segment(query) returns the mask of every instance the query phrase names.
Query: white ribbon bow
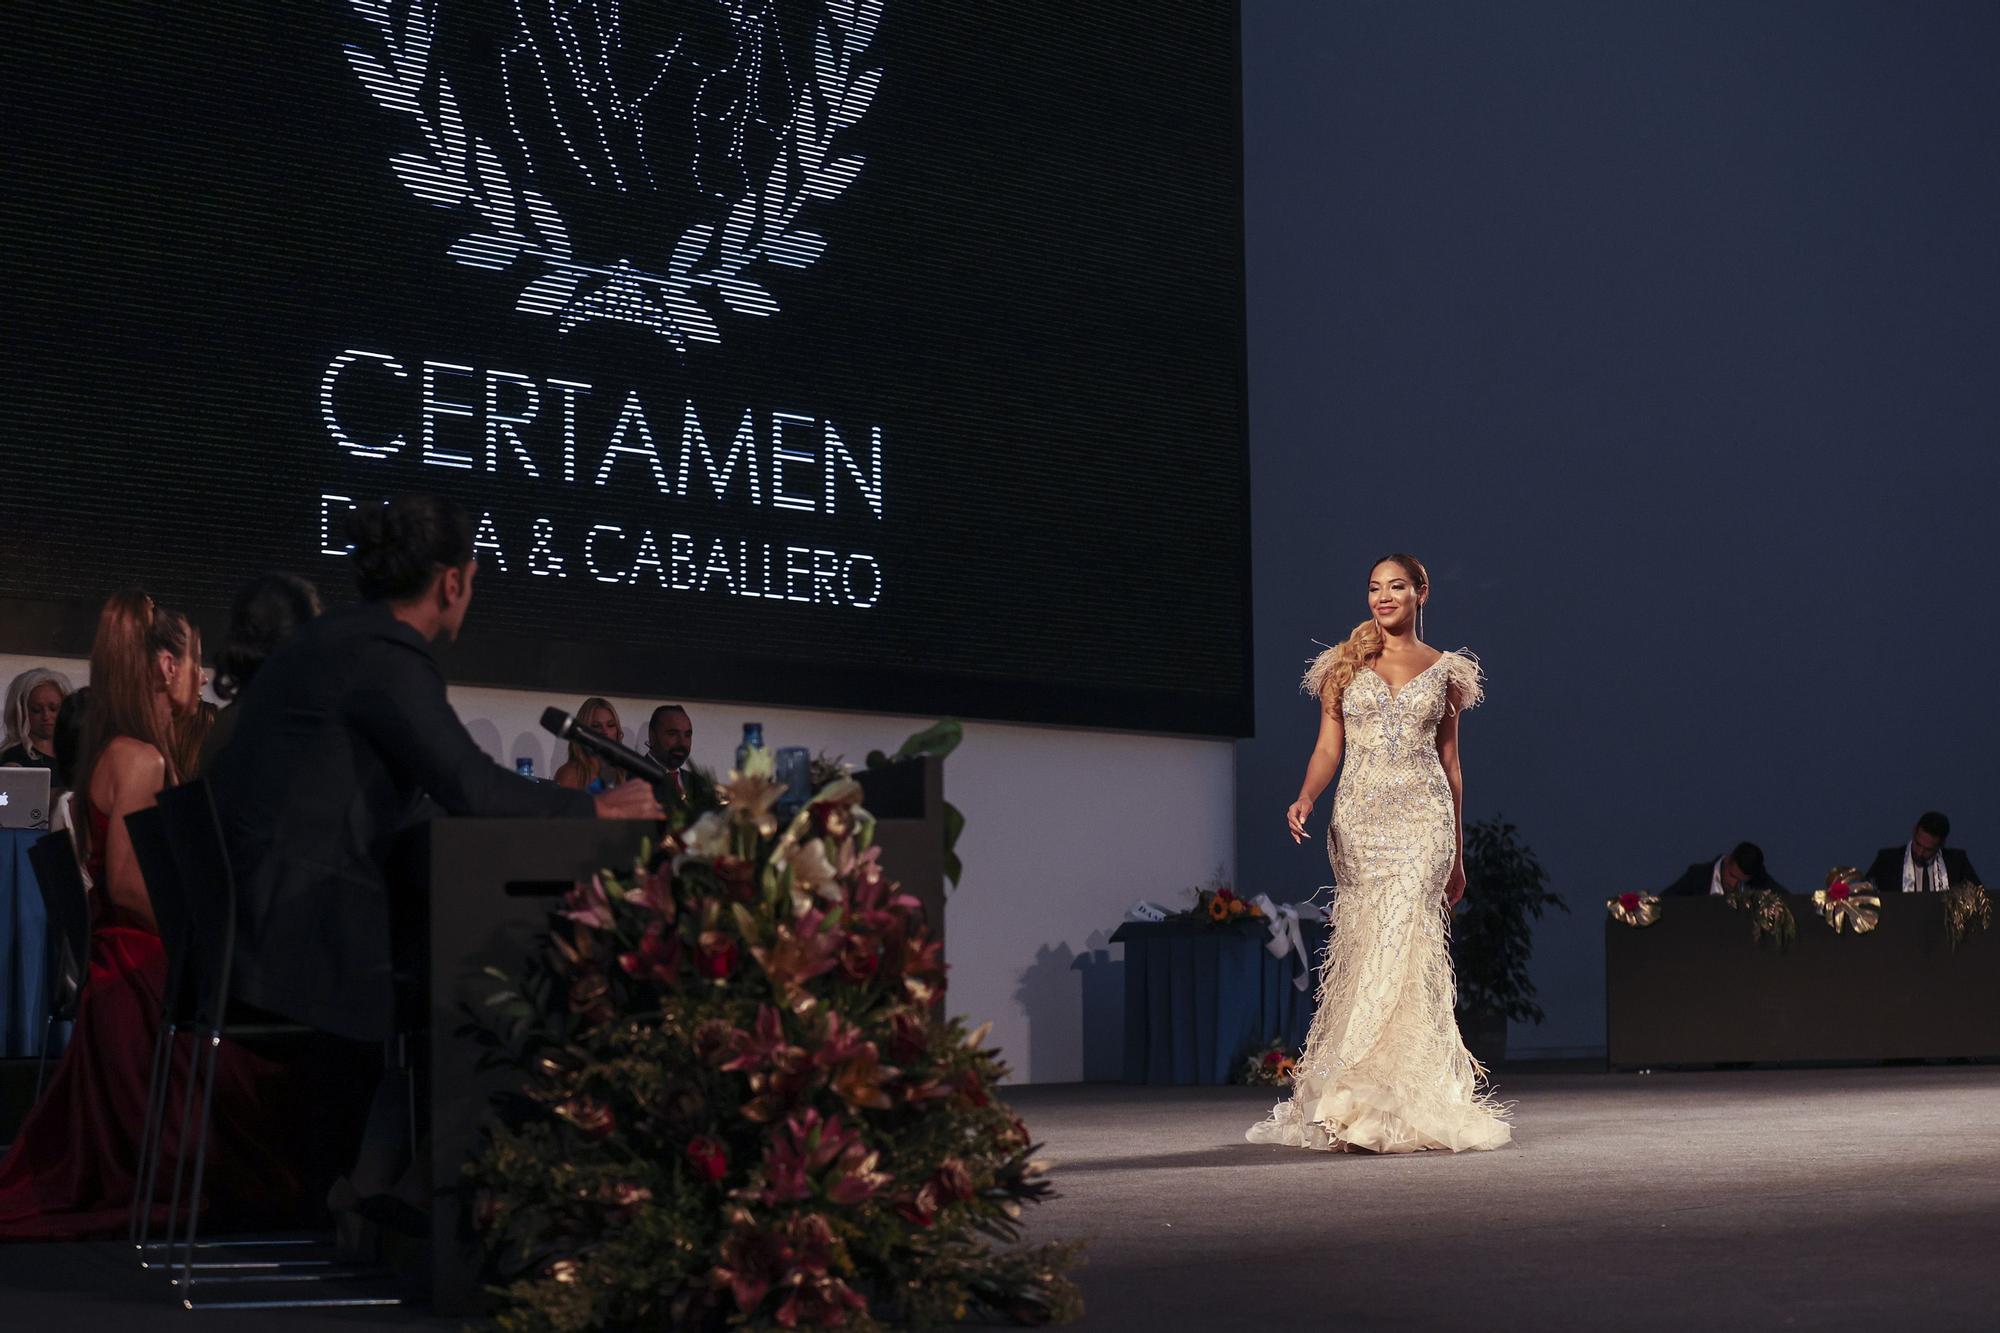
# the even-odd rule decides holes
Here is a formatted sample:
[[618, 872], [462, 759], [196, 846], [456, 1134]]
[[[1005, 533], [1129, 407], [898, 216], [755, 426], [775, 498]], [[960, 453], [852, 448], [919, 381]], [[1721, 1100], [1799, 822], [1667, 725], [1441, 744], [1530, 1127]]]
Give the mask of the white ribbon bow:
[[1311, 965], [1301, 931], [1298, 904], [1274, 904], [1267, 894], [1259, 894], [1251, 902], [1262, 911], [1269, 924], [1269, 938], [1265, 947], [1276, 958], [1295, 956], [1297, 968], [1293, 981], [1296, 990], [1305, 991], [1310, 985]]

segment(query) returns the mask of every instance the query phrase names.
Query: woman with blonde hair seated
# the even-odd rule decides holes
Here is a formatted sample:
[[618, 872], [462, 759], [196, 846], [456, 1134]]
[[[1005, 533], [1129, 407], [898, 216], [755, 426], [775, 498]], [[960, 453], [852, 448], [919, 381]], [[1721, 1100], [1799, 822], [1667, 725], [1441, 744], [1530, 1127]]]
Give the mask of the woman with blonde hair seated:
[[[554, 780], [558, 786], [595, 792], [618, 786], [631, 776], [621, 768], [603, 761], [573, 739], [568, 746], [568, 757], [555, 773]], [[577, 727], [593, 732], [610, 740], [623, 743], [623, 728], [615, 708], [604, 697], [592, 696], [582, 701], [575, 713]]]
[[38, 767], [52, 769], [55, 765], [54, 736], [56, 719], [63, 702], [74, 690], [70, 682], [62, 673], [44, 667], [36, 667], [20, 673], [9, 685], [5, 700], [4, 738], [0, 740], [0, 766]]

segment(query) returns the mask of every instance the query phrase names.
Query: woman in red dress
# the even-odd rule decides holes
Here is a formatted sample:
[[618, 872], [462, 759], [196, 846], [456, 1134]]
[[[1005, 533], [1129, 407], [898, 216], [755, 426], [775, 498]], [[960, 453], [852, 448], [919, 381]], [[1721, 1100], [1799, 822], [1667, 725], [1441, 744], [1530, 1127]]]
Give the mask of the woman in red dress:
[[[192, 776], [182, 771], [190, 723], [198, 714], [204, 680], [198, 635], [185, 617], [136, 590], [113, 595], [101, 612], [91, 656], [91, 707], [77, 773], [80, 845], [92, 881], [90, 963], [70, 1043], [48, 1086], [0, 1166], [0, 1240], [52, 1240], [122, 1235], [133, 1205], [152, 1057], [161, 1017], [166, 965], [154, 914], [125, 824], [126, 815], [154, 806], [159, 792]], [[279, 1217], [296, 1206], [299, 1183], [283, 1128], [287, 1108], [281, 1066], [225, 1046], [212, 1118], [206, 1207], [214, 1214]], [[191, 1040], [185, 1036], [173, 1055], [163, 1148], [159, 1219], [165, 1221]]]

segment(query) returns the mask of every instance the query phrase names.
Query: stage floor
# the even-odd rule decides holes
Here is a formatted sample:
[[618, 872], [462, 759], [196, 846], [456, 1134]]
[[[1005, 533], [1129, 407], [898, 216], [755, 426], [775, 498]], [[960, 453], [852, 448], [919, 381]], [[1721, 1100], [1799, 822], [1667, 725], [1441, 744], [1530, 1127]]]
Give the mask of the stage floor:
[[[1010, 1088], [1008, 1095], [1046, 1147], [1062, 1197], [1034, 1217], [1034, 1235], [1087, 1238], [1085, 1329], [1489, 1329], [1994, 1328], [2000, 1283], [2000, 1067], [1930, 1067], [1632, 1075], [1508, 1074], [1499, 1091], [1517, 1102], [1517, 1145], [1489, 1155], [1378, 1157], [1318, 1154], [1246, 1144], [1239, 1136], [1273, 1098], [1261, 1090], [1078, 1085]], [[82, 1333], [188, 1327], [157, 1287], [129, 1269], [119, 1246], [0, 1246], [0, 1327]], [[456, 1328], [460, 1323], [407, 1313], [216, 1314], [209, 1317], [237, 1329]]]

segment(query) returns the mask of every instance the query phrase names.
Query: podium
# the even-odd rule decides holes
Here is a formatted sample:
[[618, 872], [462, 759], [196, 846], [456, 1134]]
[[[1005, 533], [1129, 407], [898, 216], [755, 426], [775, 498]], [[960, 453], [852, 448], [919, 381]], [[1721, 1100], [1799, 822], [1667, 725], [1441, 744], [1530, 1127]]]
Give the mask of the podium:
[[[519, 1078], [511, 1069], [479, 1070], [483, 1046], [458, 1032], [498, 986], [483, 970], [494, 966], [517, 976], [544, 930], [557, 899], [575, 883], [603, 869], [628, 870], [654, 826], [636, 821], [440, 818], [412, 829], [400, 843], [390, 873], [406, 911], [398, 927], [408, 965], [421, 976], [408, 1021], [427, 1030], [427, 1055], [417, 1070], [432, 1160], [431, 1293], [437, 1313], [474, 1314], [484, 1306], [479, 1254], [460, 1168], [478, 1150], [491, 1099]], [[943, 934], [943, 872], [942, 766], [933, 758], [858, 773], [877, 832], [885, 872], [921, 902], [934, 935]]]
[[399, 849], [393, 882], [420, 890], [404, 896], [411, 906], [421, 905], [421, 919], [409, 921], [401, 937], [414, 944], [415, 965], [422, 978], [411, 1020], [427, 1031], [426, 1055], [416, 1072], [431, 1149], [433, 1305], [440, 1313], [471, 1314], [483, 1305], [478, 1252], [462, 1185], [461, 1166], [477, 1150], [490, 1099], [517, 1078], [512, 1070], [478, 1070], [484, 1047], [458, 1031], [499, 986], [482, 969], [493, 965], [517, 974], [546, 926], [555, 901], [577, 881], [605, 868], [628, 868], [655, 826], [641, 822], [576, 819], [512, 819], [440, 818], [413, 829]]

